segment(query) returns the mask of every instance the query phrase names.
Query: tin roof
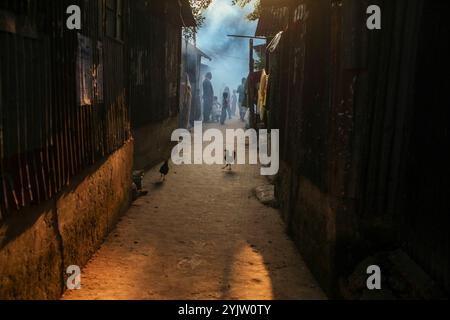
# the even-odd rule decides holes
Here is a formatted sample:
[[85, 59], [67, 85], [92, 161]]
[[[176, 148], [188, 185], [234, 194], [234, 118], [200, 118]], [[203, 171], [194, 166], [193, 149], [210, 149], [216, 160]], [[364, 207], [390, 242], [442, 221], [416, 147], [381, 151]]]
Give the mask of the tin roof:
[[263, 7], [255, 35], [260, 36], [272, 37], [281, 31], [285, 31], [288, 25], [288, 8], [284, 6], [278, 6], [274, 7]]

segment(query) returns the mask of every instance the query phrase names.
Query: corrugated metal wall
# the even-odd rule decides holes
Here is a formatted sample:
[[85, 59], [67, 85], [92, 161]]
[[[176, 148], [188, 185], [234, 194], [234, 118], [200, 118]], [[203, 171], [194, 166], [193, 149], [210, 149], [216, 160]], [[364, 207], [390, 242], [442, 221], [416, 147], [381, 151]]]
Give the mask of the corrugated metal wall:
[[[0, 11], [8, 22], [1, 25], [0, 34], [0, 124], [1, 178], [1, 220], [24, 207], [39, 203], [52, 198], [70, 183], [71, 179], [88, 167], [120, 148], [130, 137], [130, 126], [126, 102], [124, 75], [125, 69], [123, 43], [106, 37], [102, 33], [104, 24], [103, 16], [98, 10], [103, 1], [34, 0], [30, 1], [0, 1]], [[79, 65], [80, 45], [77, 32], [66, 29], [66, 8], [73, 4], [81, 5], [83, 14], [83, 27], [81, 33], [90, 45], [86, 61], [92, 62], [82, 70]], [[89, 104], [80, 104], [77, 84], [80, 78], [87, 79], [87, 87], [91, 89]], [[103, 85], [98, 72], [103, 64]], [[97, 92], [104, 92], [102, 100]]]
[[[291, 7], [289, 29], [285, 32], [278, 48], [271, 58], [271, 88], [269, 97], [273, 127], [282, 129], [282, 158], [297, 175], [308, 178], [324, 194], [333, 198], [333, 204], [337, 209], [335, 227], [337, 242], [336, 252], [338, 273], [347, 272], [365, 256], [384, 247], [365, 247], [363, 251], [357, 249], [378, 227], [391, 228], [396, 235], [398, 244], [441, 284], [449, 290], [449, 239], [448, 226], [449, 158], [441, 153], [449, 148], [448, 129], [449, 82], [448, 39], [449, 23], [444, 19], [450, 5], [444, 1], [398, 0], [394, 1], [338, 0], [299, 1], [296, 6]], [[383, 10], [383, 31], [368, 31], [365, 25], [366, 9], [369, 4], [378, 4]], [[294, 195], [289, 201], [292, 214], [299, 214]]]
[[442, 119], [449, 118], [448, 108], [444, 107], [450, 104], [447, 92], [450, 88], [448, 74], [450, 69], [446, 53], [450, 45], [448, 38], [449, 24], [444, 15], [450, 8], [450, 3], [443, 1], [399, 0], [393, 1], [371, 1], [383, 8], [383, 32], [368, 32], [366, 28], [350, 51], [362, 57], [361, 62], [367, 68], [360, 71], [352, 87], [354, 97], [352, 105], [354, 127], [350, 142], [353, 157], [350, 162], [352, 169], [348, 179], [348, 188], [356, 200], [356, 208], [362, 232], [369, 226], [390, 225], [396, 234], [397, 242], [415, 261], [445, 289], [449, 291], [449, 240], [447, 212], [450, 206], [447, 196], [450, 184], [444, 177], [450, 177], [448, 165], [449, 157], [440, 151], [450, 147], [448, 136], [448, 121]]
[[178, 107], [181, 48], [181, 27], [169, 18], [169, 12], [175, 11], [179, 15], [179, 5], [172, 1], [168, 3], [137, 0], [130, 2], [130, 13], [133, 18], [130, 22], [128, 45], [128, 52], [130, 64], [129, 83], [129, 95], [133, 127], [134, 129], [163, 120], [178, 114]]
[[414, 110], [409, 123], [410, 137], [410, 147], [403, 149], [405, 162], [405, 184], [400, 186], [403, 191], [400, 196], [405, 202], [403, 214], [399, 222], [402, 226], [402, 240], [407, 251], [429, 273], [450, 292], [450, 234], [448, 229], [450, 224], [449, 214], [450, 202], [450, 152], [450, 132], [449, 128], [450, 110], [450, 61], [448, 57], [450, 50], [450, 24], [447, 16], [450, 11], [450, 3], [444, 0], [424, 1], [421, 23], [418, 27], [420, 31], [419, 42], [419, 49], [417, 55], [418, 64], [415, 70], [415, 84], [410, 98], [414, 103]]

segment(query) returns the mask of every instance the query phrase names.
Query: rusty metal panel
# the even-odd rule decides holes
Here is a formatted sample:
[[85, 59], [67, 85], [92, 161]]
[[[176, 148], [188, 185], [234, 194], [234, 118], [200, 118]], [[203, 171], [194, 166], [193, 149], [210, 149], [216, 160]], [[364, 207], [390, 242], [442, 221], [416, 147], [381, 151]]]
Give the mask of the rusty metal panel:
[[[181, 36], [181, 26], [173, 23], [168, 18], [169, 12], [161, 11], [144, 1], [139, 0], [130, 2], [130, 24], [128, 41], [129, 79], [129, 102], [131, 110], [133, 129], [138, 128], [147, 124], [163, 120], [178, 113], [178, 96], [180, 82]], [[170, 12], [177, 9], [177, 4], [171, 3]]]
[[257, 29], [255, 35], [258, 36], [267, 36], [271, 37], [275, 36], [278, 32], [286, 30], [288, 25], [289, 13], [289, 9], [286, 3], [286, 6], [274, 7], [266, 7], [261, 9], [261, 17], [258, 22]]
[[[54, 198], [78, 174], [91, 165], [117, 150], [131, 135], [126, 102], [124, 73], [125, 61], [123, 43], [108, 39], [102, 33], [103, 23], [99, 8], [103, 1], [34, 0], [30, 1], [0, 1], [0, 37], [1, 51], [0, 68], [1, 74], [0, 105], [1, 203], [1, 220], [28, 206]], [[73, 4], [80, 5], [83, 11], [83, 30], [79, 33], [65, 28], [66, 8]], [[80, 68], [80, 35], [92, 45], [88, 53], [90, 63], [84, 69]], [[77, 85], [81, 77], [89, 81], [93, 91], [89, 100], [80, 100], [80, 89]], [[110, 82], [100, 80], [98, 71], [101, 65]]]
[[330, 1], [299, 1], [292, 11], [302, 11], [301, 19], [292, 22], [288, 31], [288, 63], [290, 67], [287, 76], [287, 87], [289, 92], [286, 103], [287, 107], [285, 130], [291, 133], [284, 142], [286, 150], [285, 160], [295, 168], [301, 168], [304, 175], [325, 191], [328, 185], [326, 175], [327, 171], [328, 135], [330, 108], [329, 104], [330, 62]]
[[[448, 149], [448, 107], [448, 69], [448, 24], [445, 17], [450, 5], [447, 1], [398, 0], [394, 2], [386, 0], [341, 0], [325, 1], [299, 0], [290, 7], [291, 13], [289, 26], [282, 36], [279, 46], [270, 56], [270, 72], [269, 107], [273, 120], [273, 128], [281, 128], [281, 159], [292, 169], [294, 180], [299, 176], [306, 177], [325, 194], [332, 197], [336, 212], [335, 228], [337, 241], [336, 252], [337, 269], [354, 265], [373, 251], [349, 249], [352, 241], [357, 248], [363, 240], [371, 243], [371, 250], [382, 250], [386, 244], [402, 249], [448, 291], [449, 285], [449, 240], [447, 222], [449, 184], [447, 179], [449, 158], [438, 151]], [[368, 32], [365, 26], [365, 9], [369, 3], [383, 7], [383, 31]], [[372, 234], [380, 229], [394, 233], [393, 239], [372, 240]], [[286, 194], [292, 203], [283, 204], [293, 212], [297, 210], [295, 200]], [[289, 188], [295, 192], [297, 183], [291, 182]]]
[[[417, 31], [417, 65], [412, 90], [412, 94], [408, 95], [407, 105], [414, 107], [407, 119], [409, 120], [407, 130], [410, 135], [409, 144], [404, 144], [401, 165], [404, 169], [405, 183], [398, 187], [400, 196], [405, 202], [400, 221], [405, 249], [448, 293], [450, 289], [449, 247], [450, 239], [448, 229], [449, 221], [448, 217], [450, 185], [449, 151], [450, 145], [449, 132], [450, 104], [449, 87], [450, 63], [448, 59], [450, 44], [448, 37], [450, 26], [447, 15], [450, 9], [449, 1], [436, 0], [423, 2], [405, 3], [406, 9], [410, 12], [416, 5], [423, 6], [422, 12], [418, 19], [420, 23], [408, 28], [408, 32]], [[408, 88], [399, 87], [400, 93]], [[410, 66], [405, 65], [405, 70]]]

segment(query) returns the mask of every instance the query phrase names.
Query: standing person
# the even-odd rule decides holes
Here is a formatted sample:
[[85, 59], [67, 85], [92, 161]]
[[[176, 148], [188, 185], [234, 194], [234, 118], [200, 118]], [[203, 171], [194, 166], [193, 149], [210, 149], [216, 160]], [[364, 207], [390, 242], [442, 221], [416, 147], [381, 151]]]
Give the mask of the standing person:
[[241, 121], [243, 122], [245, 121], [245, 117], [247, 110], [246, 106], [245, 108], [246, 90], [246, 83], [247, 79], [245, 78], [242, 79], [242, 84], [238, 87], [237, 91], [238, 95], [238, 104], [239, 108], [240, 116]]
[[230, 100], [231, 96], [231, 92], [229, 88], [230, 87], [226, 87], [224, 91], [225, 92], [226, 92], [228, 96], [229, 106], [227, 109], [228, 119], [231, 120], [232, 118], [231, 105]]
[[235, 90], [233, 90], [233, 93], [231, 101], [232, 108], [231, 106], [231, 112], [232, 116], [235, 116], [236, 115], [237, 105], [237, 91]]
[[205, 79], [203, 82], [203, 121], [205, 122], [209, 122], [212, 109], [214, 94], [214, 90], [211, 82], [212, 78], [212, 74], [213, 73], [209, 72], [205, 75]]
[[228, 92], [224, 92], [223, 95], [222, 113], [221, 120], [221, 125], [224, 125], [227, 118], [227, 114], [229, 113], [230, 105], [229, 94]]
[[213, 122], [220, 122], [222, 112], [220, 103], [218, 101], [218, 97], [215, 96], [214, 99], [212, 108], [211, 117]]

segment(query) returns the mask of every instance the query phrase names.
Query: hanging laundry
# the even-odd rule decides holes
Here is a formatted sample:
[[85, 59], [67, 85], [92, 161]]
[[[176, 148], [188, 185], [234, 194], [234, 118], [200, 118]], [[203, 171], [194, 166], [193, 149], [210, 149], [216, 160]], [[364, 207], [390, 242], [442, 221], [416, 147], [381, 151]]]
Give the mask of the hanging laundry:
[[269, 80], [269, 76], [264, 69], [263, 69], [261, 73], [260, 83], [259, 87], [258, 96], [258, 110], [260, 117], [261, 120], [263, 120], [267, 110], [266, 106], [267, 104], [267, 96]]

